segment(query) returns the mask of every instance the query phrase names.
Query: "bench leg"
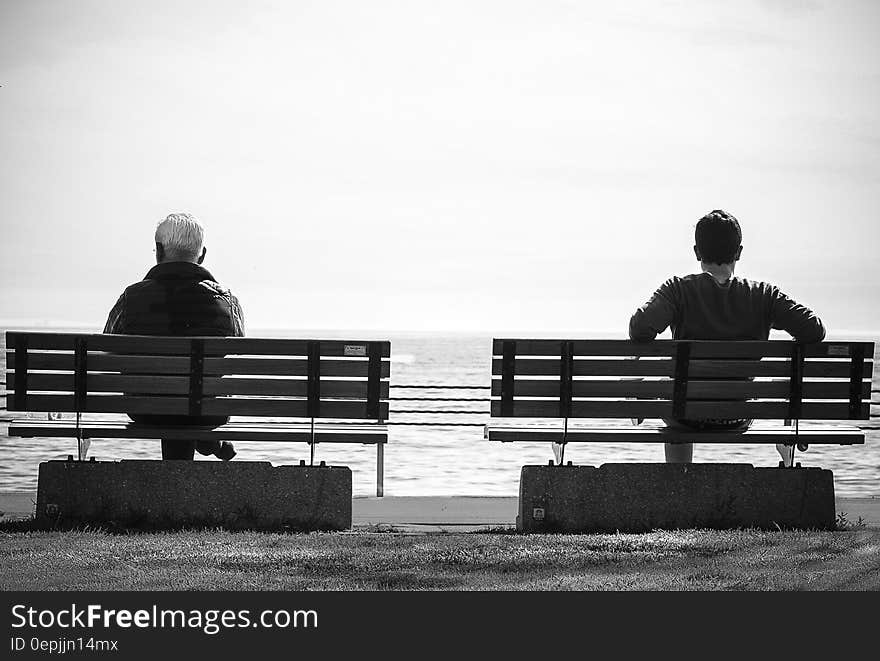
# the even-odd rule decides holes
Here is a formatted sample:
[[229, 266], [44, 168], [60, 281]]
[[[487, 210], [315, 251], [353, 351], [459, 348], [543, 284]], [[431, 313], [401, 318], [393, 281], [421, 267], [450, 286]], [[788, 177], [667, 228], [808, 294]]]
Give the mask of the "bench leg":
[[786, 445], [781, 443], [777, 443], [776, 446], [777, 451], [782, 459], [782, 463], [783, 467], [790, 468], [792, 467], [794, 463], [795, 445]]
[[664, 443], [664, 449], [665, 459], [666, 463], [692, 463], [693, 457], [693, 443]]
[[376, 493], [377, 497], [383, 497], [384, 493], [384, 443], [377, 443], [377, 489]]
[[[86, 460], [91, 441], [83, 436], [81, 428], [81, 412], [76, 412], [76, 426], [77, 430], [76, 434], [77, 438], [78, 460], [82, 462]], [[50, 418], [51, 420], [51, 413]]]

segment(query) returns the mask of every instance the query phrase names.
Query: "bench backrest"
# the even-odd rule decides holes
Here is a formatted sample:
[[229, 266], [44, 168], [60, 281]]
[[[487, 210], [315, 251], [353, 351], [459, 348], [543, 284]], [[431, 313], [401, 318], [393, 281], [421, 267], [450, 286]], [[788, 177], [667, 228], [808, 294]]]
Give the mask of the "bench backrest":
[[16, 411], [201, 415], [387, 420], [390, 367], [390, 341], [354, 341], [210, 337], [176, 337], [10, 332], [6, 334], [7, 357], [7, 410]]
[[623, 340], [494, 339], [493, 343], [491, 416], [496, 417], [607, 418], [668, 418], [701, 419], [712, 418], [791, 419], [869, 419], [870, 397], [874, 344], [869, 342], [828, 342], [804, 345], [789, 341], [681, 341], [663, 340], [641, 343]]

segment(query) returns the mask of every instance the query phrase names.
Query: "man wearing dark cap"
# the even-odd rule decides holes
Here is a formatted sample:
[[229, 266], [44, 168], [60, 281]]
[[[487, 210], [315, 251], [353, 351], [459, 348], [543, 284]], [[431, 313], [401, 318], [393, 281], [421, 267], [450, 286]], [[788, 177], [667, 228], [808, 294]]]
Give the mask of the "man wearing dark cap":
[[[739, 222], [733, 215], [721, 210], [714, 210], [699, 220], [696, 227], [694, 253], [701, 266], [701, 273], [671, 278], [661, 285], [649, 300], [632, 315], [629, 325], [629, 337], [636, 341], [650, 341], [671, 326], [673, 339], [690, 340], [768, 340], [771, 328], [786, 331], [797, 341], [808, 343], [823, 341], [825, 329], [820, 319], [809, 309], [797, 303], [773, 285], [734, 276], [735, 265], [742, 255], [742, 234]], [[663, 419], [670, 427], [700, 430], [745, 430], [752, 421], [719, 419], [703, 420]], [[665, 448], [666, 461], [670, 463], [690, 463], [693, 455], [693, 443], [666, 443]], [[791, 454], [776, 446], [785, 462], [790, 462]]]

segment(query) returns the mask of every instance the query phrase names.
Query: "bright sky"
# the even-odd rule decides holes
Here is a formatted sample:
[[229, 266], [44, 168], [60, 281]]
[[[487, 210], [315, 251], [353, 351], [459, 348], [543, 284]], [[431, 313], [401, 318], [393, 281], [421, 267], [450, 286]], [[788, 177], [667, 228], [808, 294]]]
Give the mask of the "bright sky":
[[774, 1], [629, 3], [498, 0], [254, 2], [205, 0], [93, 1], [0, 0], [0, 318], [8, 323], [57, 322], [101, 326], [121, 290], [150, 269], [154, 225], [169, 212], [193, 212], [207, 227], [208, 267], [242, 302], [249, 328], [406, 329], [624, 333], [629, 316], [665, 278], [699, 269], [691, 250], [696, 219], [715, 207], [733, 212], [743, 224], [745, 249], [737, 274], [770, 281], [818, 312], [831, 330], [880, 329], [878, 262], [880, 181], [880, 2]]

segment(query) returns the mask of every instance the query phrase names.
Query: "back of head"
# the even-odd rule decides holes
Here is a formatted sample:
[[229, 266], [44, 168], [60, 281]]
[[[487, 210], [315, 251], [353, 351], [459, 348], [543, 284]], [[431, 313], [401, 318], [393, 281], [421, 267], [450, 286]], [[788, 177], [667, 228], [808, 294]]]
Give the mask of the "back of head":
[[155, 233], [155, 240], [158, 252], [161, 246], [162, 262], [181, 261], [197, 263], [201, 260], [204, 240], [204, 229], [192, 215], [183, 213], [177, 213], [169, 215], [159, 223]]
[[732, 215], [722, 210], [714, 210], [701, 218], [697, 224], [695, 232], [695, 246], [700, 258], [704, 262], [719, 264], [728, 264], [736, 261], [742, 241], [742, 233], [738, 220]]

